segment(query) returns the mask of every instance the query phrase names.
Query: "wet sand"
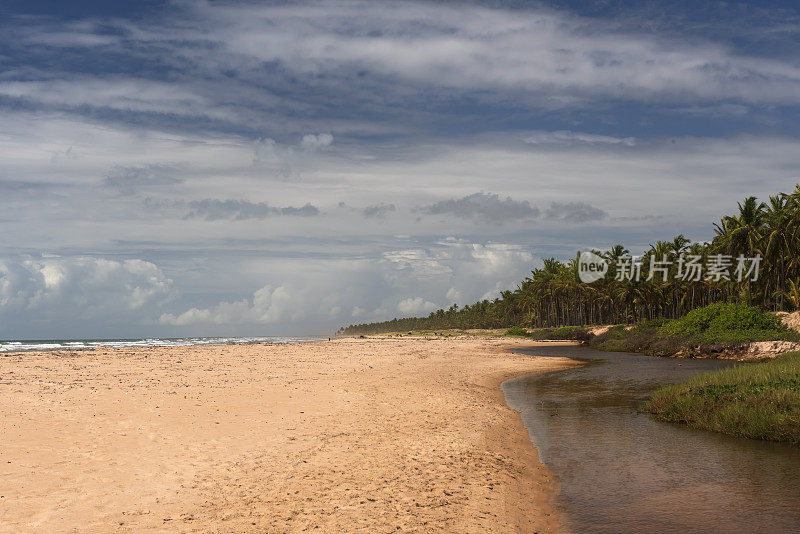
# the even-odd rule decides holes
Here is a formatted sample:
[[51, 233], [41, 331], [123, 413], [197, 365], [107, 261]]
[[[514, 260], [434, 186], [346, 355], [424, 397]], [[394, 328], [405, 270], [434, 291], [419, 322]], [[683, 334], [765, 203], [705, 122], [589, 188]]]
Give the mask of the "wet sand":
[[541, 464], [517, 413], [506, 406], [499, 385], [506, 378], [576, 365], [570, 360], [508, 354], [503, 349], [533, 345], [530, 341], [507, 339], [401, 339], [346, 339], [320, 343], [26, 353], [0, 356], [0, 531], [27, 532], [191, 531], [390, 532], [415, 530], [461, 532], [550, 532], [560, 528], [552, 509], [554, 480]]

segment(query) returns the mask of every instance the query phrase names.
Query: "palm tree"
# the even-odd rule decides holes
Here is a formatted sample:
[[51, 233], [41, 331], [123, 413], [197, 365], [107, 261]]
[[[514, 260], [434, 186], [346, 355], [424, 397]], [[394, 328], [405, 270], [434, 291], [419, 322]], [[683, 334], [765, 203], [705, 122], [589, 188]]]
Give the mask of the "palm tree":
[[787, 291], [784, 293], [791, 303], [795, 310], [800, 310], [800, 280], [790, 280], [788, 283], [789, 286]]
[[[791, 245], [790, 231], [791, 215], [788, 205], [788, 199], [787, 195], [780, 194], [771, 196], [764, 213], [765, 226], [764, 239], [764, 253], [766, 266], [771, 267], [771, 272], [774, 272], [774, 293], [778, 298], [774, 304], [774, 309], [782, 309], [785, 290], [785, 265], [787, 257], [790, 253]], [[765, 299], [770, 287], [770, 283], [764, 283]]]
[[[723, 222], [725, 227], [727, 251], [731, 256], [744, 256], [748, 258], [754, 257], [759, 250], [763, 235], [764, 225], [764, 214], [767, 206], [762, 202], [758, 202], [757, 197], [751, 196], [738, 203], [739, 213], [736, 217], [724, 217]], [[752, 304], [751, 282], [748, 278], [746, 282], [746, 294], [748, 304]]]
[[[662, 261], [665, 255], [672, 264], [667, 272], [668, 281], [657, 275], [649, 280], [615, 280], [615, 274], [621, 259], [631, 253], [621, 243], [604, 252], [594, 251], [609, 262], [609, 276], [589, 284], [578, 283], [576, 259], [564, 263], [553, 258], [546, 260], [517, 286], [516, 290], [502, 292], [499, 298], [434, 312], [425, 318], [408, 318], [348, 327], [343, 332], [371, 332], [453, 327], [466, 328], [501, 327], [521, 324], [544, 327], [592, 323], [630, 322], [657, 316], [677, 317], [697, 307], [738, 298], [767, 309], [782, 310], [788, 305], [800, 310], [800, 183], [791, 193], [772, 195], [766, 204], [751, 196], [738, 203], [738, 213], [722, 217], [714, 226], [715, 235], [711, 243], [691, 242], [683, 235], [653, 243], [642, 259], [645, 269], [651, 260]], [[677, 257], [683, 254], [697, 256], [700, 264], [706, 265], [713, 254], [750, 257], [761, 254], [763, 261], [758, 280], [719, 280], [684, 278], [677, 276]]]

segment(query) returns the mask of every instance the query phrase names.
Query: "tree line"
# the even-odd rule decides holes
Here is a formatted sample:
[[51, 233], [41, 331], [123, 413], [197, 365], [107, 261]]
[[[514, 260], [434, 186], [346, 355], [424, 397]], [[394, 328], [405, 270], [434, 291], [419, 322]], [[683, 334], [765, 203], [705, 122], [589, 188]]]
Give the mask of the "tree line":
[[[800, 184], [793, 192], [771, 195], [766, 203], [751, 196], [738, 203], [736, 213], [724, 217], [713, 226], [715, 234], [711, 242], [692, 242], [682, 235], [654, 243], [636, 260], [643, 272], [639, 278], [632, 276], [630, 251], [621, 244], [594, 253], [604, 259], [609, 268], [605, 277], [591, 283], [581, 283], [579, 256], [565, 262], [548, 258], [513, 290], [504, 291], [495, 300], [484, 300], [462, 307], [456, 305], [433, 312], [427, 317], [396, 318], [389, 321], [352, 325], [339, 329], [342, 334], [375, 333], [412, 330], [505, 328], [517, 325], [532, 327], [553, 327], [577, 325], [633, 323], [658, 317], [676, 318], [693, 309], [717, 302], [742, 302], [771, 311], [788, 311], [800, 309]], [[689, 262], [711, 268], [720, 262], [729, 264], [729, 272], [722, 276], [687, 274]], [[657, 275], [649, 277], [648, 267], [659, 266]], [[750, 272], [736, 272], [737, 267], [752, 267], [757, 264]]]

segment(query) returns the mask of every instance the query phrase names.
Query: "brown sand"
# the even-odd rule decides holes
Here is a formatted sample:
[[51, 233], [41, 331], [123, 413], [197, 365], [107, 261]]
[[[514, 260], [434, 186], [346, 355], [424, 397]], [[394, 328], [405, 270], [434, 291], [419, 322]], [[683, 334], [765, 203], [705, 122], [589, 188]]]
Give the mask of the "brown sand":
[[445, 530], [451, 532], [545, 532], [559, 529], [551, 508], [553, 478], [541, 465], [516, 412], [505, 406], [499, 383], [512, 376], [576, 365], [571, 361], [512, 355], [502, 348], [533, 344], [524, 340], [472, 339], [427, 340], [423, 339], [346, 340], [282, 346], [263, 345], [28, 353], [0, 357], [0, 531], [26, 532], [253, 531], [381, 532]]
[[796, 311], [791, 313], [778, 313], [782, 318], [783, 323], [787, 326], [797, 331], [800, 331], [800, 311]]

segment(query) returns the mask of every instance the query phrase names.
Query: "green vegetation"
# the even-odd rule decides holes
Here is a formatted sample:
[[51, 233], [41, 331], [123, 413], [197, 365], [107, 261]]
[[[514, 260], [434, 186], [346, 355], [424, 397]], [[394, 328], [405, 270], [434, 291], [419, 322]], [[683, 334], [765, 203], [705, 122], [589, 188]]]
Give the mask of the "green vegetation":
[[800, 444], [800, 352], [785, 354], [769, 362], [745, 364], [739, 364], [734, 367], [697, 376], [683, 383], [661, 387], [644, 406], [644, 410], [663, 420], [687, 424], [692, 427], [716, 431], [736, 436]]
[[[513, 290], [504, 291], [498, 299], [481, 301], [461, 308], [457, 305], [431, 313], [428, 317], [402, 318], [384, 322], [348, 326], [339, 332], [346, 334], [395, 332], [414, 330], [455, 329], [492, 329], [519, 326], [527, 328], [549, 328], [593, 324], [635, 324], [661, 317], [673, 319], [714, 303], [742, 303], [756, 306], [763, 310], [792, 310], [800, 308], [800, 185], [791, 193], [773, 195], [766, 204], [751, 196], [739, 203], [737, 214], [723, 217], [714, 227], [716, 235], [710, 243], [692, 243], [682, 235], [652, 244], [641, 259], [644, 266], [664, 258], [671, 262], [666, 277], [659, 274], [648, 280], [617, 280], [615, 275], [621, 259], [630, 253], [623, 245], [616, 245], [605, 251], [595, 251], [609, 263], [609, 273], [605, 278], [589, 284], [579, 282], [577, 257], [565, 263], [554, 259], [547, 259]], [[750, 257], [761, 254], [760, 276], [755, 280], [695, 279], [677, 276], [681, 254], [698, 256], [701, 265], [706, 265], [710, 257], [719, 254]]]
[[525, 328], [520, 326], [513, 326], [507, 330], [504, 335], [512, 337], [532, 337], [534, 333], [527, 331], [529, 330]]
[[557, 329], [551, 333], [549, 339], [571, 340], [584, 341], [588, 341], [591, 336], [586, 328], [574, 326], [570, 327], [569, 326]]
[[564, 327], [557, 329], [540, 328], [531, 330], [518, 326], [513, 326], [504, 333], [505, 336], [514, 337], [523, 337], [538, 340], [564, 340], [587, 341], [592, 337], [586, 328], [580, 327]]
[[600, 350], [638, 352], [659, 356], [672, 356], [679, 354], [686, 356], [700, 356], [717, 354], [726, 350], [735, 349], [741, 344], [756, 341], [779, 340], [800, 341], [800, 334], [786, 327], [776, 315], [742, 304], [718, 303], [692, 310], [683, 317], [671, 320], [662, 318], [644, 321], [629, 329], [619, 326], [589, 340], [591, 346]]
[[681, 318], [666, 322], [657, 329], [661, 336], [677, 336], [690, 337], [699, 342], [712, 343], [731, 343], [783, 339], [793, 339], [791, 331], [783, 324], [777, 315], [765, 313], [757, 308], [741, 304], [723, 303], [718, 303], [691, 311]]

